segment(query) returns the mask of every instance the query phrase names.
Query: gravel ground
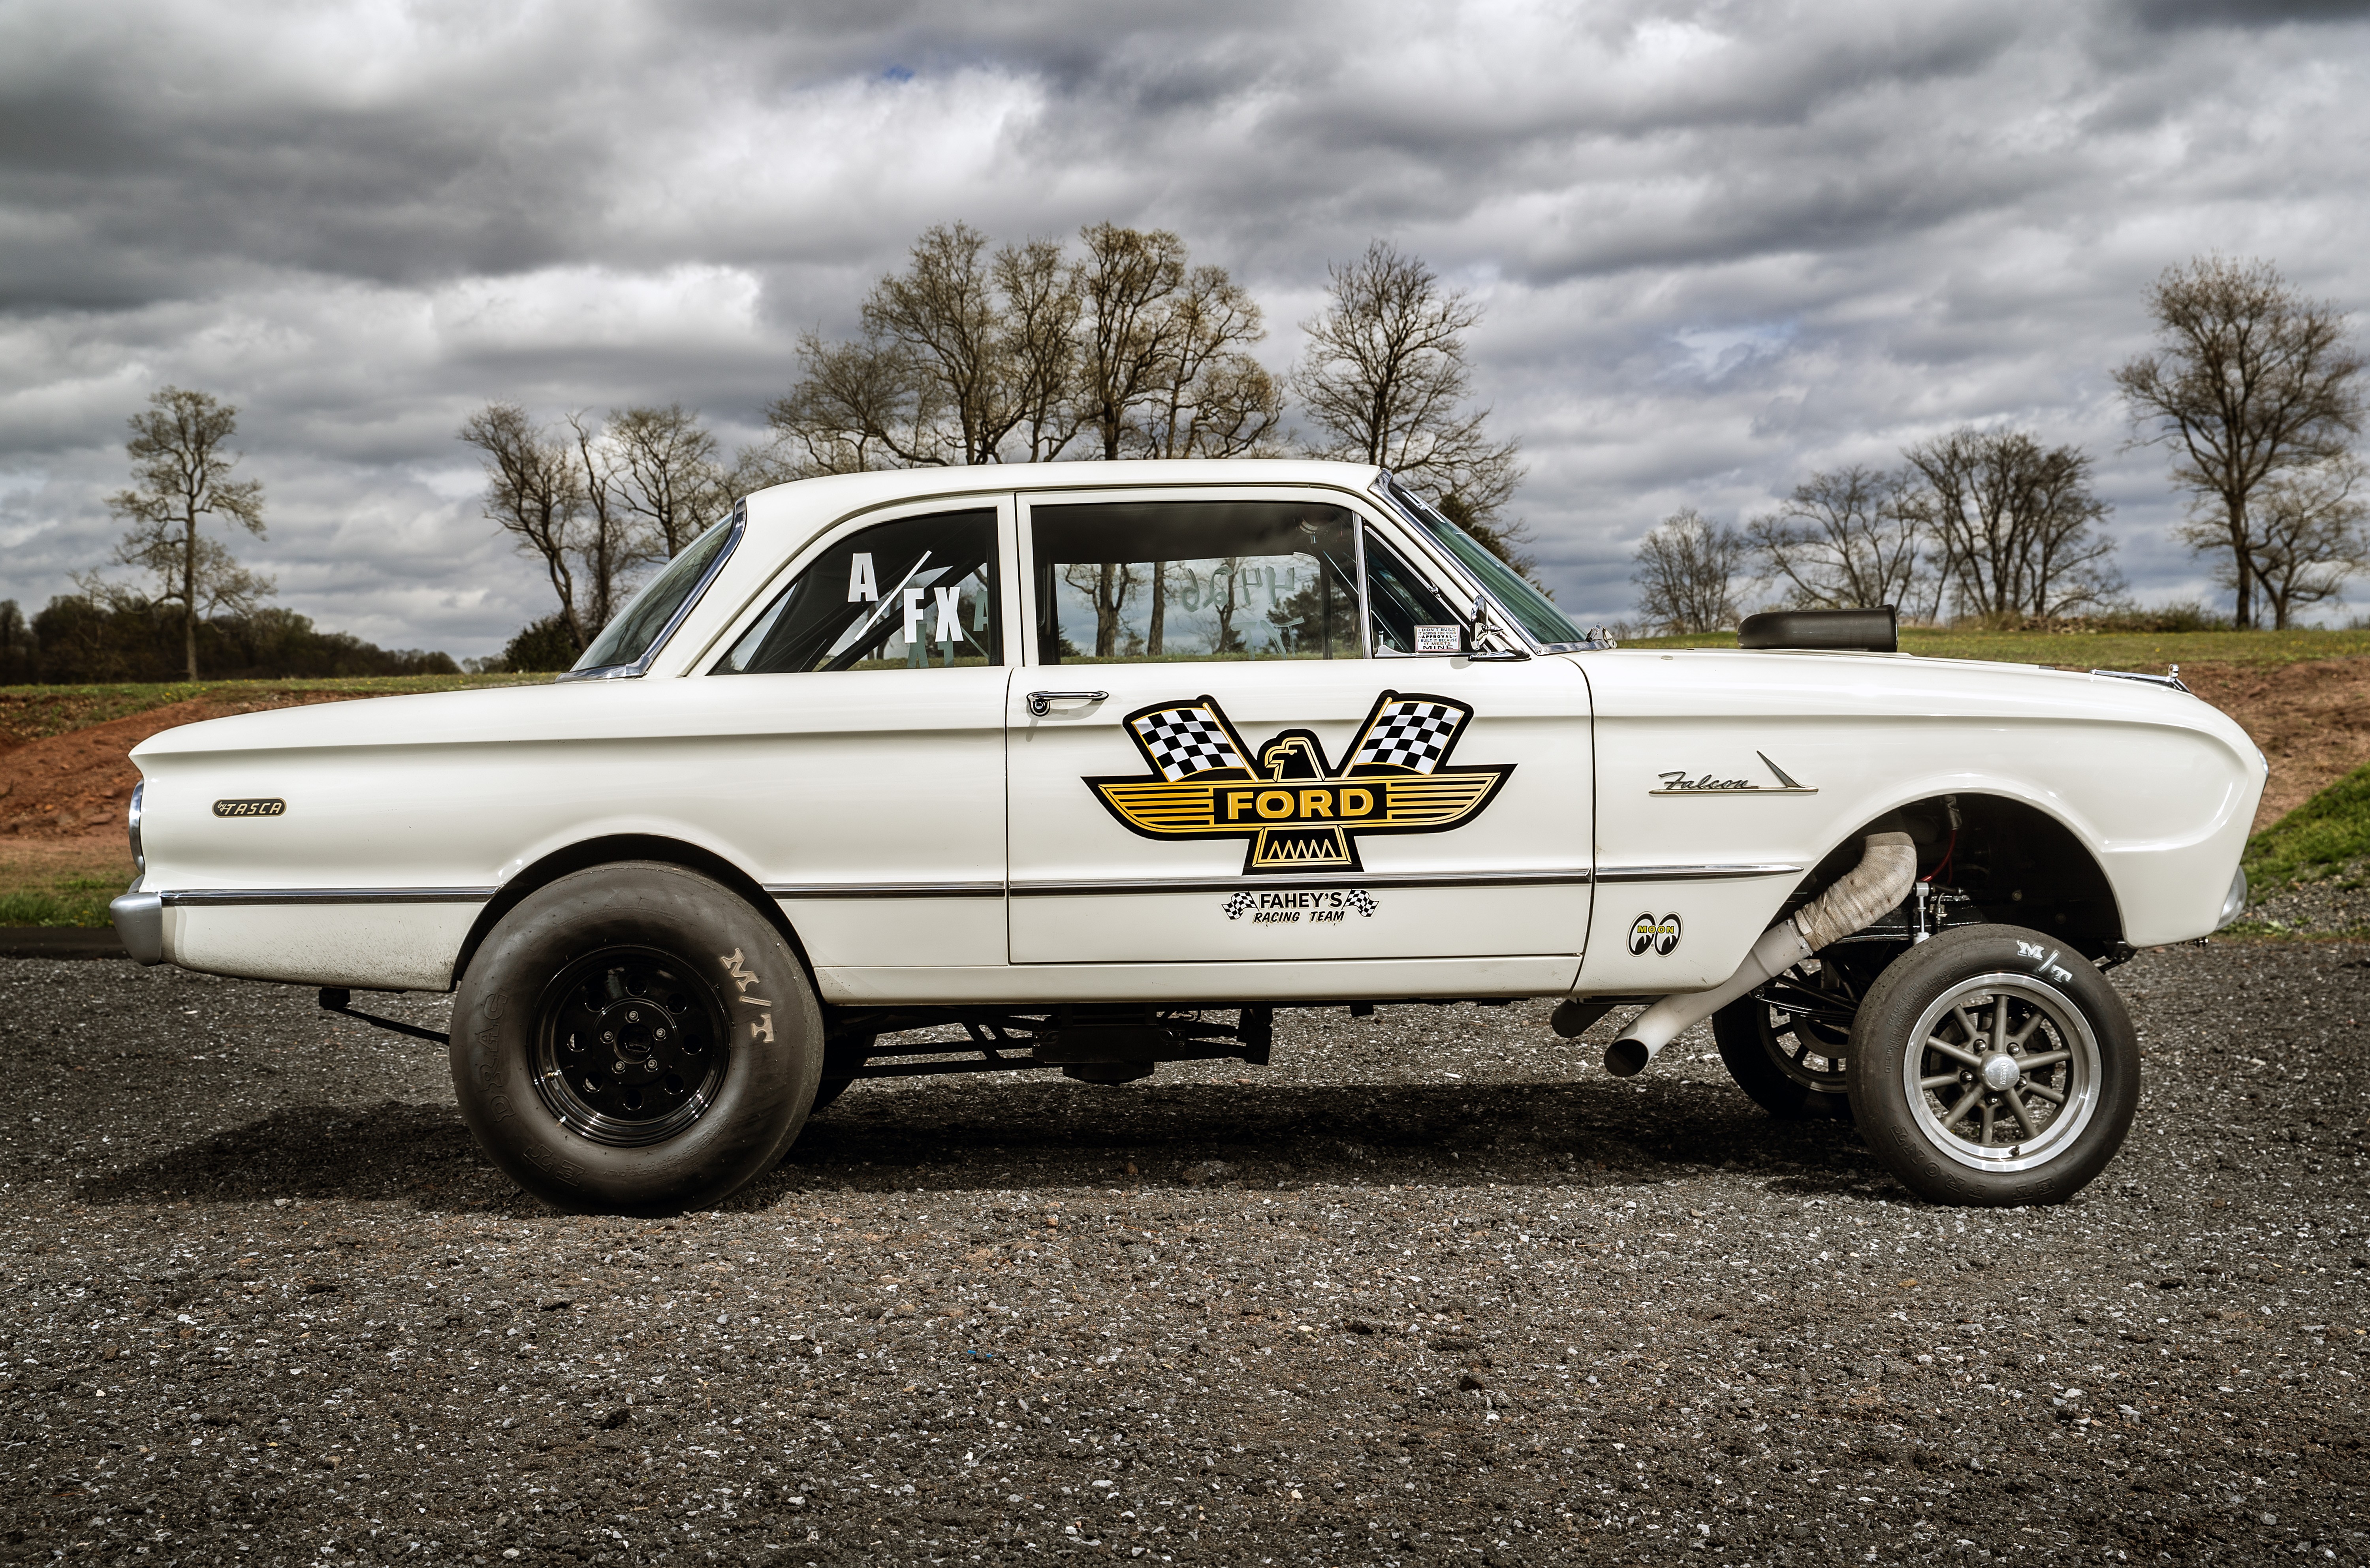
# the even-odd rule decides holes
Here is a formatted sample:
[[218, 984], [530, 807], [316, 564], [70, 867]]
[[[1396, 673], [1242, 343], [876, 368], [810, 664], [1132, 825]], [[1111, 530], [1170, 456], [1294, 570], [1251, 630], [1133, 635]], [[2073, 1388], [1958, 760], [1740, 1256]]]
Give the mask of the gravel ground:
[[2340, 937], [2359, 940], [2370, 928], [2370, 859], [2357, 859], [2328, 870], [2324, 874], [2250, 902], [2243, 918], [2246, 928], [2257, 934], [2315, 938]]
[[[1015, 1076], [862, 1084], [812, 1125], [784, 1168], [723, 1211], [662, 1222], [555, 1216], [524, 1201], [477, 1157], [452, 1108], [441, 1049], [320, 1015], [307, 992], [101, 963], [0, 961], [0, 1047], [17, 1086], [0, 1125], [1, 1562], [999, 1563], [1084, 1556], [1191, 1562], [2364, 1562], [2370, 1249], [2364, 1211], [2370, 947], [2284, 942], [2148, 955], [2115, 974], [2143, 1022], [2151, 1082], [2134, 1140], [2103, 1179], [2065, 1208], [1974, 1214], [1917, 1205], [1874, 1168], [1847, 1126], [1776, 1124], [1729, 1085], [1700, 1031], [1639, 1080], [1614, 1081], [1545, 1029], [1545, 1005], [1283, 1015], [1274, 1067], [1179, 1067], [1118, 1090]], [[433, 1025], [442, 1001], [385, 1004]]]

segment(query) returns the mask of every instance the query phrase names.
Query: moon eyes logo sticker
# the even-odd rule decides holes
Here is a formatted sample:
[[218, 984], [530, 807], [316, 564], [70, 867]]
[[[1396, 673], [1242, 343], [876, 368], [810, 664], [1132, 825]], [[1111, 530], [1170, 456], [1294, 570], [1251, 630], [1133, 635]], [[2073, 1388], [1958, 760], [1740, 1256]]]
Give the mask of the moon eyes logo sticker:
[[1647, 912], [1639, 916], [1630, 928], [1628, 951], [1634, 956], [1643, 955], [1651, 949], [1658, 955], [1668, 956], [1680, 943], [1682, 932], [1681, 919], [1675, 913], [1658, 917]]
[[1473, 717], [1471, 707], [1446, 698], [1385, 691], [1362, 725], [1340, 770], [1331, 767], [1319, 739], [1306, 729], [1286, 729], [1255, 749], [1245, 743], [1213, 697], [1151, 706], [1128, 715], [1122, 723], [1153, 775], [1082, 779], [1121, 823], [1141, 836], [1159, 839], [1247, 837], [1245, 873], [1359, 870], [1361, 835], [1432, 833], [1451, 829], [1480, 813], [1501, 787], [1515, 765], [1448, 766], [1457, 740]]

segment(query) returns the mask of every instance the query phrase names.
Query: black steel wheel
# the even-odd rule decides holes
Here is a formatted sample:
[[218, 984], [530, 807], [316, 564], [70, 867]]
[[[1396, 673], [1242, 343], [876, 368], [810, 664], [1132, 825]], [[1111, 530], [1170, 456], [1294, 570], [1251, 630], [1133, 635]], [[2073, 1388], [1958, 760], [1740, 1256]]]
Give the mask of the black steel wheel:
[[822, 1013], [795, 952], [764, 915], [721, 885], [685, 868], [657, 862], [624, 862], [570, 874], [530, 894], [500, 918], [473, 956], [456, 994], [451, 1055], [458, 1108], [482, 1147], [520, 1186], [556, 1207], [652, 1215], [712, 1205], [772, 1166], [795, 1136], [814, 1097], [823, 1055]]
[[1771, 1114], [1786, 1119], [1850, 1119], [1847, 1076], [1851, 1025], [1870, 978], [1848, 960], [1826, 953], [1802, 962], [1713, 1015], [1713, 1032], [1724, 1064], [1739, 1088]]
[[574, 961], [555, 976], [542, 999], [535, 1032], [535, 1088], [546, 1107], [568, 1128], [592, 1142], [625, 1147], [660, 1142], [686, 1129], [708, 1110], [725, 1076], [731, 1032], [722, 997], [685, 961], [646, 945], [599, 948]]

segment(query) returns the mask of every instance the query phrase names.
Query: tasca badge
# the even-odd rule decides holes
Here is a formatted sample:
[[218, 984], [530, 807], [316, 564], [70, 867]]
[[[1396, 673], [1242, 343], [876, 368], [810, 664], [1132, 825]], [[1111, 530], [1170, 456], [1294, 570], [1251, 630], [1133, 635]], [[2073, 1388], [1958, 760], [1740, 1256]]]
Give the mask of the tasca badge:
[[1470, 707], [1445, 698], [1386, 691], [1364, 721], [1339, 773], [1332, 769], [1315, 733], [1289, 728], [1256, 748], [1247, 745], [1212, 697], [1151, 706], [1128, 715], [1123, 724], [1154, 775], [1084, 779], [1112, 814], [1132, 831], [1156, 839], [1248, 837], [1246, 873], [1361, 870], [1358, 839], [1362, 835], [1435, 833], [1455, 827], [1480, 813], [1513, 770], [1513, 764], [1449, 767], [1455, 744], [1474, 714]]

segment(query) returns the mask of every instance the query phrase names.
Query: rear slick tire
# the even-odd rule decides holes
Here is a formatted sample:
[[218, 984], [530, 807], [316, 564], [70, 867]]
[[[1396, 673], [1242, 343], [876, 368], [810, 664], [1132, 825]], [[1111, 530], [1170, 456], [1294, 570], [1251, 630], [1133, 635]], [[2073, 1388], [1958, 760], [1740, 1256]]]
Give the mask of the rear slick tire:
[[2135, 1031], [2118, 994], [2088, 959], [2042, 932], [1985, 924], [1950, 930], [1911, 949], [1883, 970], [1859, 1007], [1851, 1034], [1847, 1077], [1855, 1123], [1876, 1158], [1911, 1191], [1932, 1202], [1967, 1207], [2063, 1203], [2095, 1178], [2121, 1147], [2139, 1103], [2140, 1059]]
[[498, 923], [473, 958], [456, 994], [450, 1056], [459, 1110], [482, 1149], [525, 1191], [562, 1210], [657, 1216], [715, 1205], [773, 1166], [797, 1135], [813, 1100], [823, 1059], [821, 1010], [794, 951], [765, 917], [721, 885], [687, 869], [662, 862], [621, 862], [571, 874], [531, 894]]

